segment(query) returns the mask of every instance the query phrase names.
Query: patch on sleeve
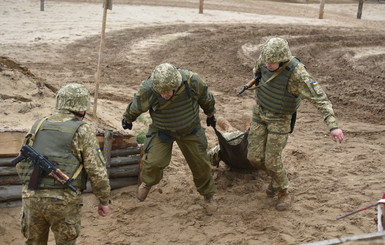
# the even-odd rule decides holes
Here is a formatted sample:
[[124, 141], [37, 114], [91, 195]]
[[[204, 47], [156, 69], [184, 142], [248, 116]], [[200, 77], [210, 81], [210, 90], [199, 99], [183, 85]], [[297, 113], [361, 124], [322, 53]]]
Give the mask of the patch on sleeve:
[[93, 152], [95, 156], [95, 159], [100, 163], [105, 166], [106, 164], [106, 162], [103, 156], [103, 154], [100, 148], [96, 148], [98, 149], [94, 149]]
[[323, 91], [321, 87], [317, 82], [318, 81], [312, 81], [311, 84], [311, 86], [314, 91], [316, 95], [323, 95]]

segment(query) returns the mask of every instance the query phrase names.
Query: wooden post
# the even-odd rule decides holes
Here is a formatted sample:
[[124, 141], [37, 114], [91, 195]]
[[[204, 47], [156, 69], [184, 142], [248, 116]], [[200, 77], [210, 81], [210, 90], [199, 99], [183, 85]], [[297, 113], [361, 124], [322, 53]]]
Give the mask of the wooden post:
[[385, 197], [385, 193], [383, 193], [382, 198], [376, 203], [378, 203], [377, 208], [377, 228], [378, 232], [383, 232], [384, 230], [384, 215]]
[[379, 204], [377, 207], [377, 231], [380, 232], [384, 231], [383, 226], [383, 206], [384, 206], [383, 204]]
[[102, 52], [104, 48], [105, 44], [105, 33], [106, 23], [107, 13], [107, 9], [110, 8], [112, 9], [112, 5], [111, 0], [104, 0], [103, 11], [103, 17], [102, 28], [100, 44], [99, 49], [99, 53], [97, 66], [96, 79], [95, 89], [94, 98], [93, 115], [97, 123], [97, 104], [99, 87], [100, 79], [100, 66], [102, 58]]
[[203, 4], [204, 0], [199, 0], [199, 14], [203, 14]]
[[106, 166], [108, 174], [110, 174], [111, 160], [111, 153], [113, 138], [113, 131], [110, 129], [106, 129], [104, 135], [104, 141], [103, 154], [106, 161]]
[[40, 11], [44, 11], [44, 0], [40, 0]]
[[325, 0], [320, 0], [320, 6], [319, 15], [319, 19], [323, 19], [324, 10]]
[[358, 10], [357, 15], [357, 19], [361, 19], [363, 6], [364, 2], [364, 0], [359, 0]]

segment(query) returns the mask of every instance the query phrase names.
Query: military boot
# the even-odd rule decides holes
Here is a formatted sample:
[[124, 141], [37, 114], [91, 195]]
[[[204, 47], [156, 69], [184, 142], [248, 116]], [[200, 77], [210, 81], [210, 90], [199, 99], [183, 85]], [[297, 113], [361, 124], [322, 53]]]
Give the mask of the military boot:
[[138, 200], [143, 201], [145, 200], [149, 192], [151, 187], [147, 185], [143, 182], [139, 185], [139, 186], [137, 190], [137, 195], [136, 195]]
[[266, 190], [266, 195], [269, 197], [273, 198], [278, 191], [278, 189], [274, 188], [272, 184], [272, 181], [268, 186]]
[[204, 197], [205, 203], [205, 207], [206, 215], [211, 216], [217, 211], [217, 204], [213, 197], [214, 196], [206, 196]]
[[276, 205], [276, 210], [281, 211], [288, 210], [291, 205], [292, 200], [291, 197], [288, 192], [286, 188], [285, 190], [281, 190], [277, 192], [278, 197], [278, 201]]

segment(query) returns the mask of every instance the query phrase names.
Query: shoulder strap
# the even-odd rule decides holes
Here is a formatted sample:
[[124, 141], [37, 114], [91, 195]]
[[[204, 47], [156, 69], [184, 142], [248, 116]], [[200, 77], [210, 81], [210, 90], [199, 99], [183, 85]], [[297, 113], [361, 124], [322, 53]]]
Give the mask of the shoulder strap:
[[[158, 107], [158, 110], [160, 110], [164, 109], [170, 105], [178, 96], [180, 94], [186, 89], [186, 85], [185, 82], [171, 98], [170, 100], [169, 100], [164, 104]], [[189, 75], [189, 77], [187, 81], [187, 86], [191, 85], [190, 84], [190, 80], [193, 74], [190, 70]]]
[[32, 131], [27, 134], [24, 141], [24, 144], [31, 145], [32, 145], [35, 139], [36, 135], [40, 128], [42, 124], [48, 117], [44, 117], [44, 118], [40, 120], [40, 121], [35, 128], [34, 132], [32, 132]]
[[[286, 62], [283, 66], [280, 67], [278, 71], [273, 74], [264, 84], [266, 84], [271, 81], [279, 75], [290, 63], [295, 57], [293, 55], [290, 60]], [[254, 90], [262, 86], [262, 84], [260, 84], [254, 87], [249, 89], [250, 90]]]

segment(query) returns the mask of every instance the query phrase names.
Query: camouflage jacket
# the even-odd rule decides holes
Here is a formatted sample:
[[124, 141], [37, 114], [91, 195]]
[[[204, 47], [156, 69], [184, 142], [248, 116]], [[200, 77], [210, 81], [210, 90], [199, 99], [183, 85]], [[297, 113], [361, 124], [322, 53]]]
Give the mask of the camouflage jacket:
[[[330, 130], [338, 128], [338, 124], [337, 123], [332, 105], [326, 94], [321, 87], [307, 71], [303, 63], [299, 63], [297, 67], [294, 70], [288, 81], [288, 87], [287, 89], [289, 93], [295, 96], [300, 96], [301, 98], [309, 100], [321, 113], [326, 124]], [[265, 63], [260, 55], [257, 61], [255, 66], [253, 70], [254, 76], [260, 72], [262, 67]], [[258, 92], [258, 88], [256, 92]]]
[[[105, 164], [105, 161], [100, 151], [96, 136], [89, 124], [83, 124], [78, 129], [74, 136], [72, 143], [72, 153], [83, 164], [89, 180], [90, 180], [93, 192], [99, 200], [102, 205], [106, 205], [109, 203], [110, 193], [110, 186]], [[23, 198], [40, 197], [55, 198], [67, 201], [79, 199], [79, 196], [68, 188], [60, 189], [40, 189], [35, 191], [29, 190], [27, 185], [23, 186], [22, 194]], [[48, 121], [61, 122], [73, 119], [74, 115], [68, 111], [64, 110], [60, 110], [47, 118]]]
[[[129, 103], [122, 117], [128, 121], [135, 121], [137, 117], [141, 114], [150, 110], [156, 111], [158, 107], [160, 100], [164, 100], [152, 87], [152, 82], [150, 77], [141, 83], [138, 93], [134, 95], [133, 101]], [[208, 87], [206, 83], [201, 79], [197, 73], [193, 73], [193, 74], [190, 80], [190, 88], [193, 96], [197, 101], [199, 105], [203, 110], [206, 115], [215, 114], [215, 100], [213, 95], [208, 91]], [[187, 80], [186, 71], [188, 75], [188, 70], [179, 69], [179, 71], [182, 75], [183, 80]]]

